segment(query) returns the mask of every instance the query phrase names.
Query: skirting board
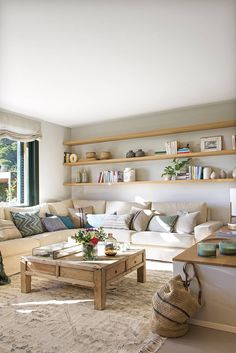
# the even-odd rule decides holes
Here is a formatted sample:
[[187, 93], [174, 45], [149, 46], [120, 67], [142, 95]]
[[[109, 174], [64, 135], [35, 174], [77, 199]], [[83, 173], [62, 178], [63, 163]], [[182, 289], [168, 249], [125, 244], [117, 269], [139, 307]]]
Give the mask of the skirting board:
[[227, 332], [232, 333], [236, 333], [236, 327], [228, 325], [217, 323], [205, 321], [194, 319], [190, 319], [190, 321], [189, 322], [194, 325], [199, 326], [205, 327], [213, 329]]

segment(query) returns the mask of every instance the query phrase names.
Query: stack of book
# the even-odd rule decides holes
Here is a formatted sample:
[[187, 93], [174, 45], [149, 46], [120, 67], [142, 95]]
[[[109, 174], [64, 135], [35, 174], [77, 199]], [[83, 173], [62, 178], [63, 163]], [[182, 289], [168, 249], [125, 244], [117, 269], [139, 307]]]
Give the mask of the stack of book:
[[179, 146], [179, 142], [175, 140], [176, 141], [166, 141], [165, 144], [166, 153], [169, 154], [177, 154], [177, 151]]
[[176, 180], [190, 180], [190, 176], [189, 172], [180, 172], [182, 173], [178, 173], [176, 177]]
[[202, 166], [198, 166], [199, 165], [195, 166], [189, 166], [188, 169], [189, 175], [189, 179], [195, 180], [199, 180], [203, 178], [202, 177], [203, 170]]
[[189, 147], [181, 147], [183, 148], [179, 148], [177, 151], [177, 154], [186, 154], [191, 152]]
[[111, 171], [104, 171], [100, 172], [98, 180], [98, 183], [112, 183], [123, 182], [123, 173], [122, 171], [118, 171], [115, 170]]

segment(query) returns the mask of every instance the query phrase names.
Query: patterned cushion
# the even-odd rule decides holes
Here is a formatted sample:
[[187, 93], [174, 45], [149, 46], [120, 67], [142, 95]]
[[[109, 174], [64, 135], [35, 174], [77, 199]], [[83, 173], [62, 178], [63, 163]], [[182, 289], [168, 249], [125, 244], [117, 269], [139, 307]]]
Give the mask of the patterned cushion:
[[102, 227], [107, 228], [124, 229], [128, 230], [130, 229], [130, 225], [133, 217], [133, 214], [126, 214], [124, 215], [107, 215], [102, 224]]
[[12, 221], [6, 220], [0, 220], [0, 241], [3, 241], [12, 239], [21, 238], [21, 234]]
[[[57, 217], [63, 222], [67, 229], [74, 229], [75, 226], [74, 225], [70, 217], [68, 216], [55, 216]], [[46, 217], [51, 217], [55, 215], [52, 214], [46, 213]]]
[[47, 217], [42, 220], [42, 222], [48, 232], [52, 232], [60, 230], [67, 229], [67, 228], [60, 218], [56, 216], [50, 216], [52, 217]]
[[130, 229], [137, 231], [146, 231], [146, 230], [151, 219], [153, 215], [153, 213], [151, 210], [147, 209], [139, 209], [135, 207], [132, 207], [131, 210], [131, 214], [134, 214], [134, 216], [131, 223]]
[[166, 233], [170, 233], [174, 231], [174, 227], [178, 217], [178, 215], [172, 216], [157, 215], [152, 218], [148, 226], [148, 230], [151, 231], [161, 232]]
[[76, 228], [84, 228], [87, 223], [87, 219], [86, 214], [91, 213], [89, 214], [93, 213], [93, 206], [87, 206], [89, 207], [79, 208], [73, 208], [75, 209], [70, 208], [68, 209], [69, 215], [73, 223]]
[[33, 212], [11, 212], [11, 215], [16, 226], [21, 233], [22, 237], [25, 237], [41, 233], [44, 233], [42, 223], [39, 215], [39, 211], [35, 211]]

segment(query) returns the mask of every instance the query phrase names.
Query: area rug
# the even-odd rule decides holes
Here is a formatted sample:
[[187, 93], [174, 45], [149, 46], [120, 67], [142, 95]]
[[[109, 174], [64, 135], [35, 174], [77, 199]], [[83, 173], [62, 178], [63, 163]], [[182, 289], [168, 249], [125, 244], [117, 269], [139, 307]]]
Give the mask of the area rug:
[[11, 276], [12, 283], [0, 288], [0, 353], [132, 353], [156, 352], [164, 341], [161, 337], [150, 334], [150, 328], [149, 324], [152, 310], [151, 299], [156, 290], [171, 277], [171, 272], [149, 270], [147, 274], [147, 282], [143, 284], [136, 281], [136, 274], [132, 273], [111, 285], [107, 290], [106, 309], [102, 311], [94, 310], [93, 291], [68, 284], [36, 278], [32, 279], [32, 293], [22, 294], [20, 290], [20, 275]]

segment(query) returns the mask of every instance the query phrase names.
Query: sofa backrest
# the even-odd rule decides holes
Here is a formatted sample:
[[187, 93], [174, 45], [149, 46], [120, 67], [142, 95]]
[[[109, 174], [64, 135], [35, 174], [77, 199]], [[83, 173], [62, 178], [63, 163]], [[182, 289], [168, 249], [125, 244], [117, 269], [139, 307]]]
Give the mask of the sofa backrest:
[[0, 207], [0, 219], [5, 219], [5, 216], [4, 207]]
[[12, 220], [11, 212], [26, 212], [39, 211], [40, 215], [40, 217], [45, 217], [46, 213], [50, 213], [49, 212], [48, 204], [44, 203], [42, 204], [30, 207], [15, 207], [11, 206], [7, 207], [4, 208], [5, 214], [5, 219], [8, 220]]
[[103, 214], [105, 213], [105, 209], [106, 201], [104, 200], [72, 200], [74, 208], [79, 208], [93, 206], [93, 210], [95, 214]]
[[119, 215], [123, 214], [127, 214], [130, 213], [131, 208], [134, 207], [144, 209], [150, 209], [151, 207], [151, 202], [145, 202], [141, 203], [137, 202], [117, 201], [106, 201], [106, 213], [108, 214], [112, 214], [115, 212]]
[[160, 214], [164, 214], [168, 216], [172, 215], [176, 215], [178, 211], [196, 212], [199, 211], [200, 213], [197, 222], [198, 225], [207, 221], [208, 214], [207, 213], [207, 204], [203, 202], [196, 203], [194, 202], [153, 202], [151, 208], [153, 210], [160, 212]]
[[73, 204], [72, 200], [68, 199], [70, 200], [59, 201], [59, 202], [48, 203], [49, 210], [51, 214], [62, 216], [68, 216], [68, 208], [73, 208]]

